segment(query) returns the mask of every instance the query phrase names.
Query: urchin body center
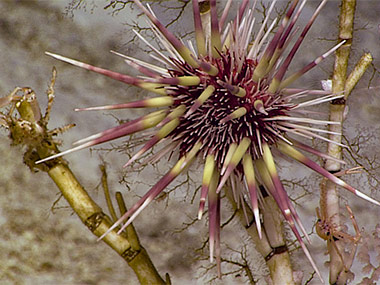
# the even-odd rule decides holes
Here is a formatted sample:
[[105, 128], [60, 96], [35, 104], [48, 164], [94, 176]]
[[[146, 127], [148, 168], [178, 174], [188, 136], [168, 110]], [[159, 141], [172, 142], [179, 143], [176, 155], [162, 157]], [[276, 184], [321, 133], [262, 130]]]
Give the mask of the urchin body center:
[[[269, 117], [286, 115], [289, 108], [280, 94], [271, 94], [267, 93], [268, 85], [265, 77], [257, 83], [252, 80], [253, 74], [257, 64], [254, 60], [242, 58], [238, 60], [228, 51], [220, 53], [220, 58], [211, 58], [207, 57], [199, 59], [217, 68], [217, 74], [213, 75], [185, 64], [180, 65], [183, 72], [180, 76], [197, 75], [200, 79], [200, 85], [188, 87], [182, 86], [177, 86], [173, 96], [177, 99], [175, 106], [185, 105], [187, 110], [191, 110], [198, 103], [196, 110], [181, 118], [180, 126], [172, 134], [172, 138], [181, 140], [180, 149], [180, 155], [187, 153], [197, 142], [201, 141], [203, 146], [203, 155], [213, 153], [220, 167], [223, 163], [229, 146], [233, 143], [239, 144], [243, 138], [248, 137], [252, 140], [250, 153], [256, 158], [261, 157], [261, 151], [258, 146], [265, 142], [271, 144], [275, 142], [277, 138], [273, 131], [278, 132], [275, 122], [263, 120]], [[212, 88], [213, 92], [204, 102], [198, 102], [208, 88]], [[178, 72], [174, 76], [179, 76]]]

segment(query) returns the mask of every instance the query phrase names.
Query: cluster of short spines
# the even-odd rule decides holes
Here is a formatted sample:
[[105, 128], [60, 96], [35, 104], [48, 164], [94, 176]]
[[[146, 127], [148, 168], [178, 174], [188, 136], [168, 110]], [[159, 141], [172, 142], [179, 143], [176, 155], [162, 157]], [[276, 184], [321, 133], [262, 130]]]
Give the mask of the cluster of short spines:
[[[166, 69], [123, 55], [127, 63], [147, 77], [141, 79], [100, 68], [51, 53], [46, 53], [58, 59], [155, 93], [161, 96], [121, 104], [77, 109], [82, 110], [107, 110], [123, 108], [142, 108], [159, 107], [163, 109], [78, 141], [78, 146], [40, 162], [154, 127], [158, 129], [139, 151], [127, 162], [128, 166], [161, 141], [165, 140], [169, 143], [155, 155], [153, 160], [161, 158], [164, 154], [179, 149], [180, 156], [178, 162], [132, 207], [110, 229], [106, 234], [122, 224], [121, 231], [191, 163], [196, 156], [205, 158], [198, 217], [201, 218], [208, 200], [210, 243], [210, 259], [215, 255], [220, 266], [220, 192], [227, 181], [233, 177], [244, 180], [251, 204], [258, 232], [261, 238], [261, 224], [259, 210], [259, 185], [263, 185], [276, 201], [285, 219], [289, 224], [314, 268], [318, 271], [302, 239], [297, 226], [307, 238], [307, 234], [280, 180], [271, 151], [271, 147], [298, 161], [360, 197], [378, 205], [380, 203], [353, 188], [318, 165], [296, 149], [300, 149], [324, 158], [330, 157], [295, 140], [287, 138], [287, 133], [313, 138], [327, 139], [315, 133], [324, 131], [307, 125], [333, 124], [335, 122], [293, 116], [292, 111], [300, 113], [300, 109], [329, 101], [342, 95], [310, 90], [285, 88], [338, 48], [342, 43], [336, 46], [300, 70], [284, 79], [285, 74], [307, 32], [327, 0], [323, 0], [286, 57], [284, 53], [295, 33], [293, 28], [305, 4], [305, 0], [297, 7], [299, 0], [294, 0], [273, 37], [261, 53], [262, 47], [273, 29], [274, 22], [265, 33], [264, 26], [268, 23], [269, 13], [251, 44], [251, 35], [254, 22], [253, 9], [248, 9], [249, 0], [242, 0], [237, 17], [222, 31], [232, 0], [227, 2], [220, 21], [217, 16], [216, 0], [209, 0], [210, 10], [210, 35], [203, 24], [200, 3], [196, 0], [192, 0], [197, 51], [187, 47], [169, 31], [155, 16], [149, 6], [145, 7], [139, 0], [133, 0], [150, 20], [151, 28], [168, 52], [168, 57], [145, 40], [140, 34], [136, 33], [156, 54], [156, 58], [165, 64]], [[295, 104], [291, 101], [309, 94], [320, 94], [325, 96]], [[218, 121], [214, 128], [204, 132], [204, 125], [207, 115]], [[233, 106], [227, 105], [229, 101], [238, 102]], [[241, 199], [242, 195], [235, 193], [236, 199]], [[275, 0], [267, 11], [272, 11]], [[244, 69], [244, 74], [239, 72]]]
[[202, 92], [194, 101], [193, 105], [190, 108], [186, 113], [185, 118], [187, 117], [196, 111], [202, 104], [208, 100], [210, 96], [212, 96], [215, 90], [215, 87], [212, 85], [208, 85]]

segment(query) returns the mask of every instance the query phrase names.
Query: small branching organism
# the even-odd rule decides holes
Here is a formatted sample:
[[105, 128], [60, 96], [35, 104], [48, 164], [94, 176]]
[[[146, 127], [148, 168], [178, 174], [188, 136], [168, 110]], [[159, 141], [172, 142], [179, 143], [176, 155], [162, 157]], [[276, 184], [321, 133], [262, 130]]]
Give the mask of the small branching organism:
[[[54, 139], [55, 136], [66, 131], [74, 126], [74, 124], [68, 125], [48, 131], [47, 125], [50, 117], [51, 108], [54, 100], [54, 86], [56, 78], [56, 69], [54, 68], [51, 82], [47, 91], [48, 103], [44, 115], [42, 115], [35, 93], [30, 87], [17, 87], [7, 96], [0, 99], [0, 107], [10, 106], [7, 113], [0, 112], [0, 122], [2, 126], [9, 130], [12, 144], [16, 145], [21, 144], [27, 148], [24, 157], [24, 162], [32, 169], [44, 168], [46, 165], [43, 164], [39, 165], [34, 163], [42, 156], [49, 156], [59, 152], [56, 146], [60, 144], [59, 140]], [[19, 118], [15, 114], [15, 108], [20, 114]]]
[[[316, 224], [316, 231], [319, 237], [327, 241], [327, 246], [329, 254], [333, 249], [339, 257], [345, 274], [350, 274], [350, 269], [354, 260], [361, 235], [360, 231], [353, 213], [350, 207], [346, 203], [346, 209], [352, 222], [353, 227], [355, 231], [355, 236], [351, 235], [344, 231], [344, 225], [335, 223], [332, 218], [327, 215], [327, 198], [323, 195], [326, 185], [326, 179], [323, 179], [321, 183], [322, 194], [320, 202], [320, 208], [316, 208], [317, 221]], [[359, 166], [346, 170], [339, 171], [335, 176], [342, 176], [348, 174], [353, 174], [360, 173], [363, 167]]]
[[[356, 233], [355, 236], [349, 234], [340, 229], [339, 229], [338, 225], [334, 224], [327, 218], [325, 213], [321, 212], [319, 208], [316, 208], [316, 213], [318, 219], [316, 225], [316, 231], [319, 237], [325, 240], [329, 243], [328, 247], [332, 246], [338, 253], [344, 266], [346, 271], [348, 272], [351, 266], [355, 256], [358, 243], [361, 237], [361, 234], [358, 226], [352, 211], [350, 207], [346, 204], [346, 209], [350, 216], [351, 221]], [[340, 241], [346, 244], [352, 244], [353, 246], [350, 250], [349, 256], [343, 255], [336, 243]]]

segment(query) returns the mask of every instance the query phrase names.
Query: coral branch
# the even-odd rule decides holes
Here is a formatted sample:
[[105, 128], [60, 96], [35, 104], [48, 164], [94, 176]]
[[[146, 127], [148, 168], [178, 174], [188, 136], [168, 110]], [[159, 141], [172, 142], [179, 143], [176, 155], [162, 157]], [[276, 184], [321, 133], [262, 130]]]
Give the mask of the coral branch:
[[[29, 88], [16, 88], [14, 95], [21, 91], [25, 92], [23, 96], [12, 96], [12, 100], [7, 100], [11, 103], [15, 105], [20, 115], [19, 119], [13, 116], [11, 111], [8, 115], [3, 115], [6, 126], [10, 132], [10, 136], [14, 144], [20, 144], [25, 146], [27, 150], [24, 156], [24, 162], [32, 169], [37, 168], [46, 172], [58, 187], [64, 197], [81, 220], [90, 230], [95, 235], [99, 237], [109, 230], [113, 222], [92, 199], [73, 174], [65, 161], [60, 158], [55, 159], [45, 163], [37, 165], [34, 163], [39, 159], [44, 158], [58, 152], [58, 149], [52, 136], [57, 134], [56, 130], [48, 131], [47, 125], [52, 102], [54, 95], [53, 87], [55, 79], [56, 73], [54, 68], [52, 82], [48, 91], [49, 104], [46, 115], [42, 117], [37, 99], [33, 91]], [[102, 240], [122, 257], [134, 271], [141, 284], [165, 284], [165, 281], [159, 275], [145, 249], [140, 245], [136, 234], [127, 237], [127, 234], [117, 234], [116, 231], [112, 231]]]
[[[283, 235], [283, 230], [280, 212], [276, 204], [271, 196], [267, 196], [264, 198], [265, 202], [265, 207], [263, 210], [263, 225], [261, 226], [263, 230], [260, 238], [257, 228], [254, 222], [246, 226], [246, 219], [250, 221], [254, 221], [254, 216], [248, 204], [239, 208], [234, 198], [230, 185], [227, 185], [229, 189], [225, 191], [227, 197], [232, 207], [237, 213], [242, 225], [244, 225], [248, 235], [249, 235], [256, 246], [256, 250], [262, 255], [268, 267], [273, 284], [294, 284], [293, 277], [293, 272], [287, 247]], [[264, 188], [260, 187], [261, 191]], [[247, 212], [245, 214], [243, 209]], [[246, 203], [244, 200], [242, 203]]]
[[[342, 158], [342, 153], [340, 145], [342, 138], [343, 122], [345, 118], [346, 101], [350, 93], [373, 59], [370, 54], [364, 54], [349, 77], [347, 79], [347, 69], [353, 34], [354, 15], [356, 4], [356, 0], [342, 0], [339, 30], [339, 42], [345, 39], [345, 43], [337, 50], [336, 54], [333, 77], [333, 83], [332, 90], [334, 94], [340, 94], [344, 92], [345, 98], [334, 100], [330, 106], [330, 121], [340, 122], [339, 126], [333, 124], [329, 125], [329, 131], [339, 134], [329, 134], [329, 138], [332, 142], [328, 143], [328, 154], [338, 160]], [[322, 211], [329, 220], [339, 229], [340, 225], [339, 212], [339, 198], [336, 187], [332, 182], [326, 181], [321, 184], [321, 195], [320, 206]], [[330, 256], [330, 284], [343, 284], [347, 282], [349, 268], [344, 265], [339, 253], [342, 249], [337, 244], [337, 247], [333, 247], [328, 244]], [[341, 164], [333, 160], [327, 160], [325, 166], [328, 171], [335, 173], [341, 171]]]

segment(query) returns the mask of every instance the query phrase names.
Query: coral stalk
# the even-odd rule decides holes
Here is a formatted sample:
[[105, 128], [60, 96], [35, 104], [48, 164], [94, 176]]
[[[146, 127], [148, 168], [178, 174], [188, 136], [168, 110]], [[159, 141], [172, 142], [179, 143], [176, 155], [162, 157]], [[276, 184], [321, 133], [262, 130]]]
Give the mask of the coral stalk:
[[[346, 42], [336, 52], [332, 83], [332, 93], [339, 94], [344, 91], [346, 79], [347, 69], [353, 34], [354, 13], [356, 4], [356, 0], [342, 0], [339, 28], [339, 40], [344, 39]], [[326, 180], [325, 187], [321, 187], [321, 198], [320, 203], [321, 211], [326, 212], [326, 218], [333, 224], [340, 226], [340, 214], [339, 195], [336, 185]], [[330, 141], [341, 143], [342, 139], [342, 129], [343, 117], [345, 106], [345, 100], [339, 101], [334, 101], [330, 106], [330, 120], [341, 123], [342, 124], [329, 126], [329, 130], [337, 134], [329, 134]], [[336, 249], [330, 245], [330, 241], [327, 241], [330, 255], [330, 267], [329, 280], [332, 284], [337, 282], [339, 275], [344, 269], [343, 263]], [[342, 159], [341, 147], [332, 142], [328, 144], [327, 154], [337, 159]], [[325, 164], [326, 171], [335, 172], [341, 171], [341, 165], [335, 161], [327, 160]]]
[[[338, 125], [329, 125], [329, 130], [335, 134], [328, 134], [331, 141], [328, 145], [327, 154], [336, 159], [341, 160], [342, 156], [342, 150], [340, 146], [342, 139], [343, 124], [346, 114], [346, 105], [348, 97], [356, 84], [372, 61], [372, 56], [369, 54], [364, 54], [349, 76], [347, 78], [347, 69], [350, 53], [353, 35], [354, 16], [356, 5], [356, 0], [342, 0], [339, 28], [339, 34], [338, 41], [345, 40], [345, 43], [338, 49], [336, 53], [332, 84], [332, 91], [336, 94], [344, 94], [343, 99], [334, 100], [330, 106], [330, 120], [341, 123]], [[331, 224], [335, 225], [338, 231], [341, 225], [340, 218], [340, 213], [339, 196], [336, 185], [328, 181], [323, 181], [321, 189], [321, 195], [320, 206], [327, 219]], [[338, 242], [336, 248], [330, 245], [331, 241], [327, 240], [330, 257], [330, 268], [329, 281], [333, 284], [346, 284], [348, 276], [347, 267], [348, 264], [344, 264], [340, 252], [344, 250]], [[341, 169], [341, 164], [328, 158], [325, 164], [325, 168], [331, 173], [338, 173]]]
[[[10, 136], [14, 144], [20, 144], [26, 146], [27, 150], [24, 156], [24, 162], [32, 169], [37, 168], [47, 173], [57, 186], [73, 210], [84, 224], [89, 228], [92, 233], [98, 237], [104, 234], [112, 226], [113, 222], [92, 199], [81, 185], [64, 160], [59, 158], [36, 166], [34, 161], [51, 155], [59, 151], [52, 136], [65, 129], [65, 128], [49, 131], [47, 125], [54, 96], [54, 85], [56, 73], [54, 68], [52, 82], [48, 91], [48, 96], [49, 102], [45, 116], [41, 115], [39, 104], [33, 91], [29, 88], [15, 88], [15, 94], [24, 90], [24, 96], [14, 96], [7, 102], [15, 105], [20, 115], [17, 119], [12, 114], [6, 115], [0, 114], [5, 121], [6, 125], [10, 132]], [[136, 234], [128, 236], [125, 234], [119, 234], [112, 232], [102, 240], [121, 256], [134, 271], [138, 279], [141, 284], [167, 284], [159, 275], [146, 251], [140, 244]]]

